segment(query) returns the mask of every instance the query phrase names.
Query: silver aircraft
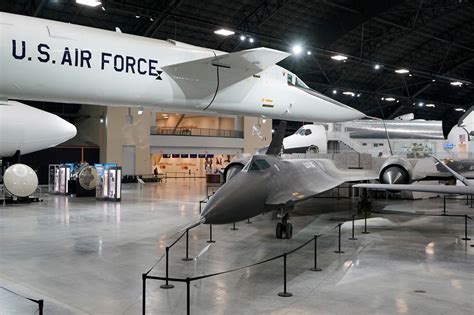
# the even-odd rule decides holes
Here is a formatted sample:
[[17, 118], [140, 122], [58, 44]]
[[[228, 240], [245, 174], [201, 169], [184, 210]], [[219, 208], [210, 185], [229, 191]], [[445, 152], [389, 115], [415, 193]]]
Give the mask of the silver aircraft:
[[457, 180], [461, 182], [464, 186], [444, 185], [418, 185], [396, 184], [357, 184], [352, 187], [359, 188], [363, 188], [379, 190], [400, 191], [411, 191], [447, 194], [474, 195], [474, 185], [471, 184], [468, 179], [455, 171], [447, 165], [437, 158], [433, 156], [433, 158], [439, 163], [437, 164], [441, 166], [448, 172]]
[[296, 160], [284, 159], [278, 156], [281, 150], [286, 123], [282, 123], [279, 127], [266, 155], [254, 155], [241, 171], [236, 174], [217, 191], [209, 200], [202, 214], [201, 222], [207, 224], [226, 224], [245, 220], [267, 211], [280, 210], [282, 221], [277, 224], [276, 231], [277, 238], [292, 238], [292, 225], [288, 221], [289, 213], [293, 208], [295, 204], [336, 187], [345, 182], [377, 179], [379, 174], [373, 171], [365, 170], [341, 170], [337, 168], [332, 160], [322, 159], [300, 159]]

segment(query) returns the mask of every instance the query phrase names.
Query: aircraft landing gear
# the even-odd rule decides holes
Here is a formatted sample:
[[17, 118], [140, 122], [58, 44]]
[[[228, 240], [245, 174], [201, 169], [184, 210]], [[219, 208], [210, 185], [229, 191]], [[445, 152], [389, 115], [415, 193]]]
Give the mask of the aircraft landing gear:
[[289, 214], [285, 214], [282, 218], [282, 222], [277, 223], [276, 228], [276, 235], [277, 239], [284, 239], [282, 238], [291, 239], [292, 237], [292, 224], [287, 222], [289, 218]]

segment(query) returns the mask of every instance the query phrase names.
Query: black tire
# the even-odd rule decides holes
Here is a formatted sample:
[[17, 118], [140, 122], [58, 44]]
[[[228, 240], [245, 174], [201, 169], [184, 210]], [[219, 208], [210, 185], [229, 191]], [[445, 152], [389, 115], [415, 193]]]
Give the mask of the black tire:
[[306, 153], [318, 154], [319, 152], [319, 148], [316, 146], [312, 145], [308, 147], [306, 151]]
[[276, 226], [276, 235], [277, 239], [282, 239], [283, 237], [283, 224], [280, 222], [278, 222]]
[[291, 223], [287, 223], [286, 226], [286, 237], [287, 239], [291, 239], [292, 237], [292, 225]]

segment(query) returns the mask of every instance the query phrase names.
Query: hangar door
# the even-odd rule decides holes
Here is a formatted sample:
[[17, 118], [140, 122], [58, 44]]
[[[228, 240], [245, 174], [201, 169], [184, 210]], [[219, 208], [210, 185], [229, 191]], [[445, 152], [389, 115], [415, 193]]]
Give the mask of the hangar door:
[[134, 175], [135, 173], [135, 146], [131, 145], [124, 145], [122, 151], [123, 157], [122, 174], [125, 175]]

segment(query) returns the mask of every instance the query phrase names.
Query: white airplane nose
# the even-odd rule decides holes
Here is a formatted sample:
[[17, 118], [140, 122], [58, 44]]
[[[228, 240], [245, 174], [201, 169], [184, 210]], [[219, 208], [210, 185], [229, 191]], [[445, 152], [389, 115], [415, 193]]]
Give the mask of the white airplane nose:
[[67, 121], [63, 119], [61, 119], [60, 126], [58, 129], [63, 138], [71, 139], [77, 135], [77, 130], [75, 126]]

